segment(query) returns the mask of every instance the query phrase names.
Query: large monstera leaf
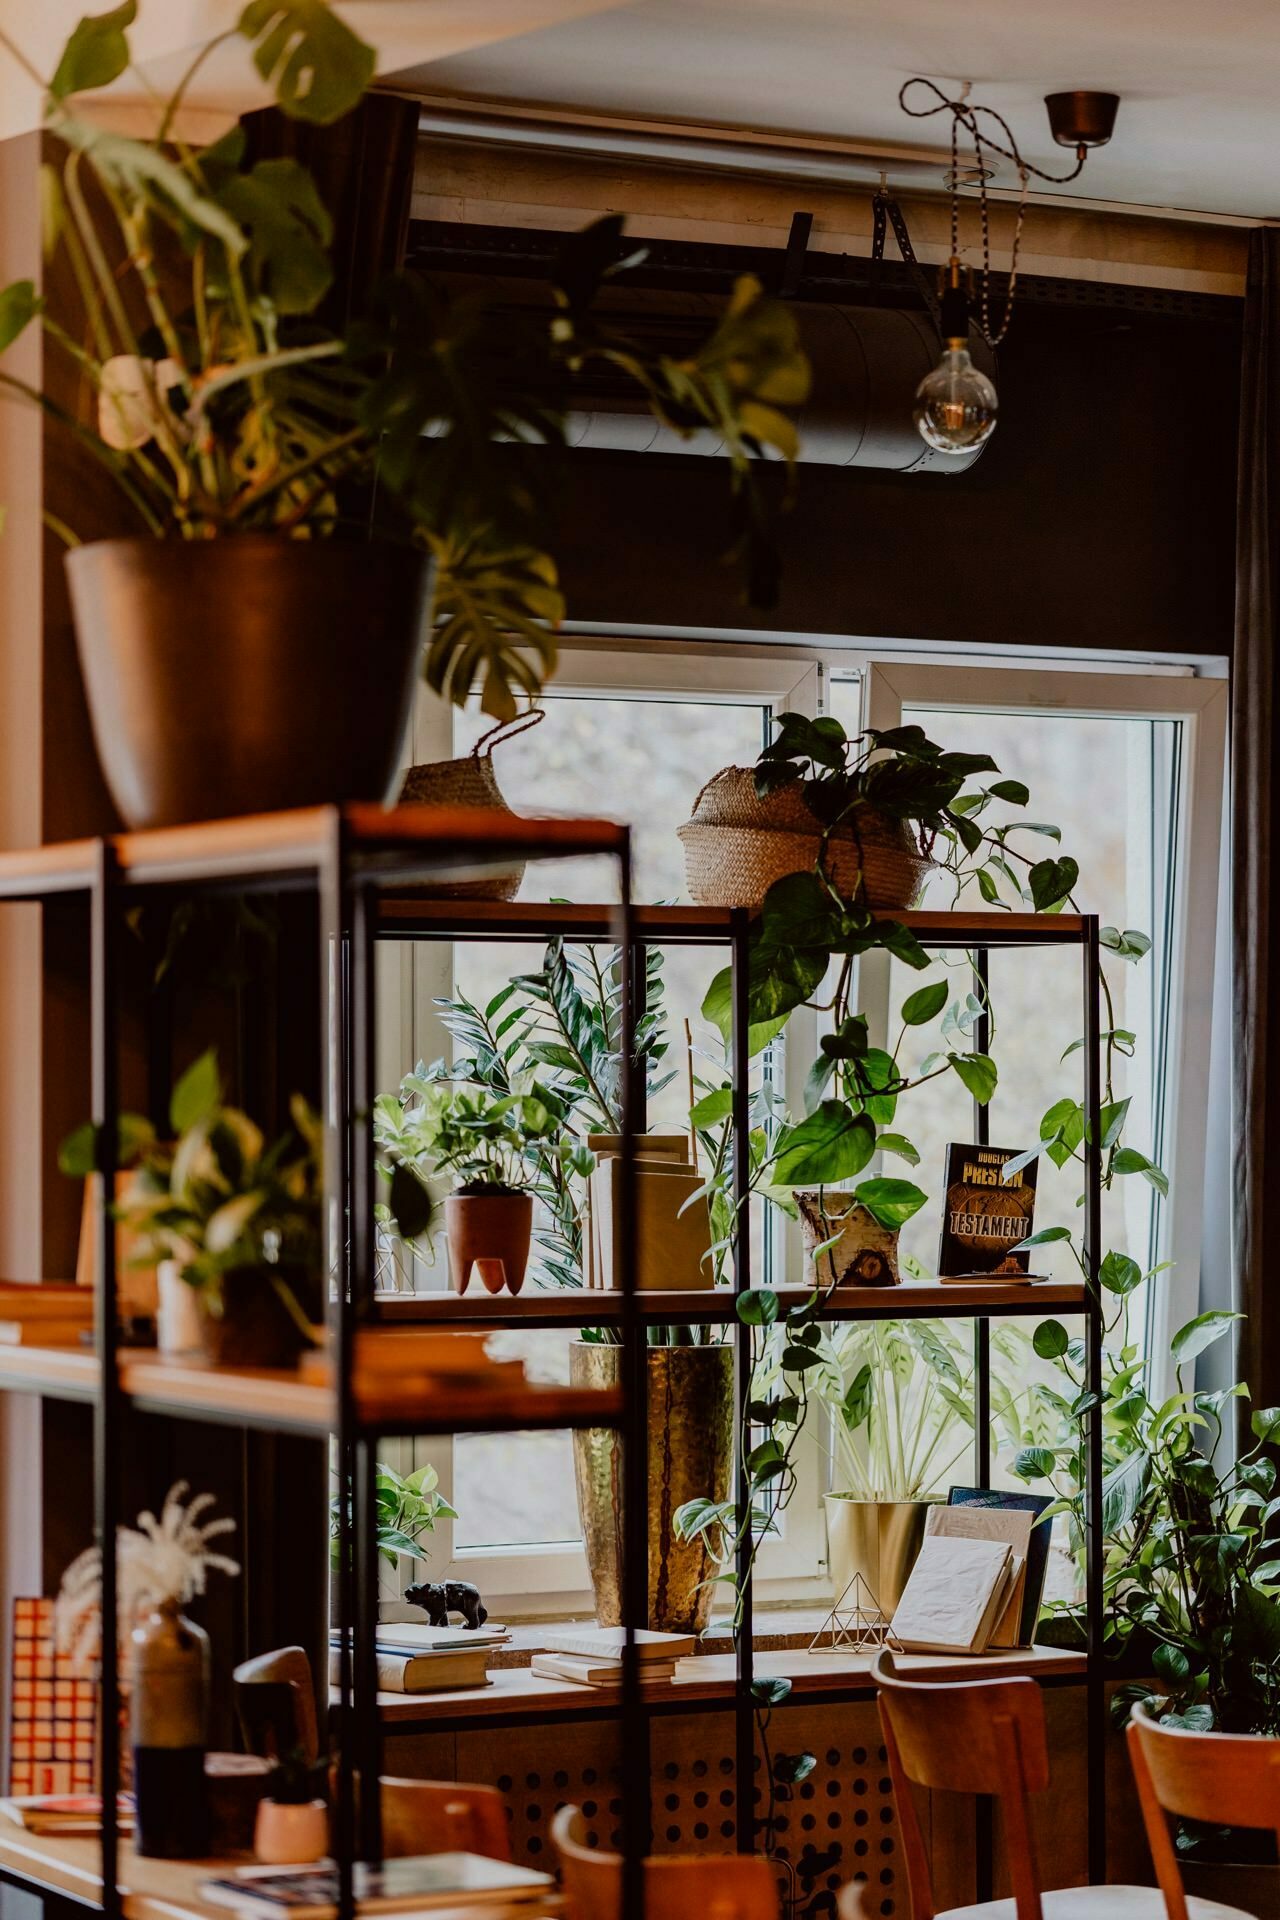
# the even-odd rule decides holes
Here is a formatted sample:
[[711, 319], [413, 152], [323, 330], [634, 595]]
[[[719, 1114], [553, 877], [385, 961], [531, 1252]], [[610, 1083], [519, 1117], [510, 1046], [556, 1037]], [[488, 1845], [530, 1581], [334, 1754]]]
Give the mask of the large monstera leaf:
[[292, 117], [324, 125], [335, 121], [354, 108], [375, 75], [375, 53], [333, 12], [326, 0], [250, 0], [240, 17], [238, 31], [253, 44], [253, 60], [260, 74], [272, 86], [279, 106]]

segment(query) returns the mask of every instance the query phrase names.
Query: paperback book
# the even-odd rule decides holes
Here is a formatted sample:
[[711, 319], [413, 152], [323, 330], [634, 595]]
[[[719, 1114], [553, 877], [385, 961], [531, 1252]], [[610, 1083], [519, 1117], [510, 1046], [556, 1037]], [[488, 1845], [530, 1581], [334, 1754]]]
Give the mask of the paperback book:
[[1023, 1278], [1029, 1275], [1029, 1254], [1013, 1250], [1033, 1232], [1037, 1163], [1033, 1161], [1006, 1177], [1003, 1166], [1019, 1156], [1020, 1149], [952, 1143], [947, 1150], [945, 1202], [937, 1272], [940, 1279], [979, 1276]]

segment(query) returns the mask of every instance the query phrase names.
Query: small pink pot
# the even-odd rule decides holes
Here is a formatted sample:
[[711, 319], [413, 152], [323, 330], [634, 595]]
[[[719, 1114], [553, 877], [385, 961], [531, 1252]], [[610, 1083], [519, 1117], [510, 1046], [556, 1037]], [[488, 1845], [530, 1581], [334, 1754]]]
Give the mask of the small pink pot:
[[308, 1864], [325, 1858], [329, 1848], [329, 1823], [326, 1803], [321, 1798], [303, 1803], [284, 1803], [265, 1798], [258, 1803], [254, 1834], [254, 1853], [259, 1862], [270, 1865]]

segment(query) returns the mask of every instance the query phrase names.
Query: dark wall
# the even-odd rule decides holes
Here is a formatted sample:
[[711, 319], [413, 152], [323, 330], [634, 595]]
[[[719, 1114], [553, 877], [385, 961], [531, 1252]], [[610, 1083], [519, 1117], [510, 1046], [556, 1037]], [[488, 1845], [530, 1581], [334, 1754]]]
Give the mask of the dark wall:
[[973, 641], [1001, 646], [1052, 645], [1230, 653], [1232, 621], [1239, 330], [1232, 311], [1211, 319], [1028, 305], [1020, 308], [999, 359], [1000, 422], [985, 454], [970, 472], [953, 478], [803, 466], [794, 507], [781, 524], [784, 576], [781, 602], [771, 614], [754, 614], [741, 603], [737, 576], [718, 561], [727, 543], [726, 476], [718, 463], [697, 457], [581, 454], [568, 461], [557, 547], [574, 620], [787, 629], [844, 635]]

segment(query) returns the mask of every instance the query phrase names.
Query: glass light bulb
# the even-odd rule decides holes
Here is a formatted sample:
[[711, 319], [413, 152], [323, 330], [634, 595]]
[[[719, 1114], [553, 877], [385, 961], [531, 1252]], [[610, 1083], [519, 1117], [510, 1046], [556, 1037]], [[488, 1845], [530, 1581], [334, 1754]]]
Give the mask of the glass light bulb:
[[963, 454], [984, 444], [996, 426], [998, 399], [993, 383], [974, 366], [967, 348], [948, 343], [936, 368], [922, 380], [916, 392], [914, 418], [918, 431], [929, 446], [944, 454]]

